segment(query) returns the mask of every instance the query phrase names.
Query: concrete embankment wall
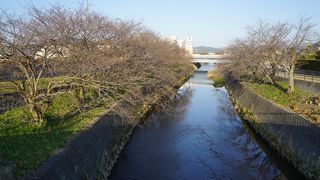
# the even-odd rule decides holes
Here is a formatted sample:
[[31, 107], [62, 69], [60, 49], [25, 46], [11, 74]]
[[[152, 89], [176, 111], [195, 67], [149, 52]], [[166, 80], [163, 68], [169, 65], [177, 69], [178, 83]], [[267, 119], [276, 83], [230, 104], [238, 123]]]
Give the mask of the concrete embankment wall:
[[[157, 102], [161, 100], [161, 96], [150, 101], [154, 105], [143, 106], [143, 102], [140, 107], [134, 106], [124, 101], [114, 106], [124, 106], [132, 110], [132, 112], [139, 112], [134, 119], [129, 121], [126, 119], [109, 111], [100, 117], [96, 118], [91, 125], [73, 137], [63, 149], [59, 150], [47, 160], [35, 171], [24, 178], [27, 179], [43, 179], [47, 180], [70, 179], [107, 179], [110, 174], [113, 167], [123, 148], [127, 144], [134, 129], [141, 119], [149, 113]], [[188, 74], [176, 87], [180, 87], [192, 74]]]
[[249, 122], [263, 138], [267, 140], [273, 148], [277, 150], [279, 154], [287, 159], [299, 170], [307, 177], [311, 179], [320, 179], [320, 128], [303, 117], [287, 109], [278, 106], [272, 102], [264, 98], [242, 85], [241, 83], [234, 79], [229, 77], [228, 80], [228, 89], [235, 105], [237, 109], [245, 114], [249, 114], [250, 118], [246, 118]]
[[[24, 179], [44, 179], [48, 180], [65, 179], [106, 179], [110, 173], [112, 168], [122, 149], [128, 141], [135, 126], [147, 111], [147, 110], [141, 112], [140, 117], [137, 117], [134, 122], [130, 121], [130, 123], [125, 119], [118, 115], [114, 114], [110, 111], [95, 120], [97, 121], [91, 126], [74, 136], [65, 147], [54, 154], [35, 171]], [[124, 101], [116, 106], [120, 106], [123, 103], [128, 103]]]
[[[320, 83], [313, 82], [309, 81], [306, 81], [295, 79], [295, 86], [301, 89], [315, 94], [320, 95]], [[283, 77], [279, 77], [278, 76], [279, 80], [288, 81], [288, 79]]]

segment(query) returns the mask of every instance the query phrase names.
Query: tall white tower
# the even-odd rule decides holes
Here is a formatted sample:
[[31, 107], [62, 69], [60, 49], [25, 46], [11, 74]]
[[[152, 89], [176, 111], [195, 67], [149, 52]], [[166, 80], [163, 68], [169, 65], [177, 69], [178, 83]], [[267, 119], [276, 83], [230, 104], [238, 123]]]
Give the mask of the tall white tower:
[[193, 49], [192, 40], [192, 36], [187, 36], [187, 39], [185, 43], [185, 49], [190, 53], [188, 54], [193, 55]]

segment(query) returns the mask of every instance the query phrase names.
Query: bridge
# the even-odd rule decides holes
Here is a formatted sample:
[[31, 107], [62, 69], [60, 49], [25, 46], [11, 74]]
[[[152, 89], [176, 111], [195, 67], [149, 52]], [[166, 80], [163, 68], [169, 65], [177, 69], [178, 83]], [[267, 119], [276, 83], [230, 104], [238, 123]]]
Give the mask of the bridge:
[[232, 62], [230, 60], [222, 59], [205, 59], [199, 58], [196, 58], [192, 59], [193, 64], [194, 63], [207, 64], [227, 64]]
[[224, 55], [212, 54], [203, 55], [199, 54], [192, 54], [192, 57], [195, 59], [223, 59], [228, 58], [228, 55]]

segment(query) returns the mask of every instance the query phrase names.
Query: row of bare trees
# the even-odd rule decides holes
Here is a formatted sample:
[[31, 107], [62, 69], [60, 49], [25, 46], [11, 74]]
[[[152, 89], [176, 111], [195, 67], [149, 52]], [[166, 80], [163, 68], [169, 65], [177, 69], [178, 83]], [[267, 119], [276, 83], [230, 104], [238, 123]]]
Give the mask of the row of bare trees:
[[276, 72], [280, 70], [285, 70], [289, 75], [289, 84], [288, 93], [295, 91], [294, 90], [294, 72], [299, 59], [307, 53], [305, 48], [315, 40], [315, 33], [313, 30], [314, 25], [310, 22], [310, 18], [301, 17], [296, 23], [286, 22], [280, 22], [274, 23], [260, 20], [254, 25], [253, 25], [248, 28], [246, 37], [241, 39], [237, 39], [229, 46], [228, 50], [231, 56], [229, 57], [235, 62], [231, 65], [232, 70], [239, 75], [251, 75], [254, 77], [265, 77], [269, 83], [274, 84], [276, 81]]
[[[175, 84], [180, 75], [186, 72], [190, 67], [186, 53], [175, 45], [164, 40], [138, 22], [110, 19], [103, 15], [93, 12], [86, 6], [80, 6], [72, 11], [56, 4], [47, 9], [40, 9], [33, 6], [29, 7], [25, 16], [19, 16], [2, 11], [0, 15], [0, 58], [1, 74], [9, 78], [15, 86], [18, 93], [22, 96], [29, 107], [34, 121], [39, 124], [44, 121], [45, 104], [50, 104], [53, 98], [61, 94], [75, 92], [80, 96], [89, 91], [94, 93], [95, 99], [110, 102], [116, 98], [127, 98], [128, 102], [135, 104], [134, 100], [156, 92], [160, 92], [167, 87]], [[46, 78], [46, 83], [41, 83], [44, 77], [59, 76], [55, 78]]]

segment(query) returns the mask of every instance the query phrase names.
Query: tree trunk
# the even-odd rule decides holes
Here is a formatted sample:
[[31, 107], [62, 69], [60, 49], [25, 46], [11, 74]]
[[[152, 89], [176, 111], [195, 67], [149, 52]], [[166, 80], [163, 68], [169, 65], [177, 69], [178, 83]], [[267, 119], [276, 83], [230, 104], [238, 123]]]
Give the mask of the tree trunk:
[[277, 70], [277, 66], [275, 64], [271, 64], [271, 70], [268, 75], [270, 77], [268, 77], [270, 80], [271, 84], [275, 84], [277, 81], [276, 74]]
[[39, 124], [41, 124], [44, 120], [44, 118], [42, 113], [40, 109], [35, 105], [30, 105], [30, 111], [32, 115], [34, 122], [35, 122]]
[[271, 77], [273, 83], [271, 84], [273, 84], [277, 82], [276, 71], [277, 70], [272, 70], [270, 77]]
[[85, 91], [84, 87], [78, 87], [80, 88], [76, 88], [75, 90], [75, 94], [76, 98], [80, 101], [78, 102], [82, 102], [80, 103], [84, 102], [85, 95]]
[[271, 75], [269, 75], [267, 74], [266, 76], [271, 84], [273, 85], [275, 82], [275, 78]]
[[291, 93], [294, 92], [295, 88], [294, 83], [294, 75], [295, 65], [291, 65], [290, 67], [289, 74], [289, 84], [287, 93]]
[[33, 119], [33, 122], [40, 124], [44, 121], [44, 117], [42, 112], [40, 108], [36, 105], [36, 103], [32, 98], [28, 98], [29, 109]]

